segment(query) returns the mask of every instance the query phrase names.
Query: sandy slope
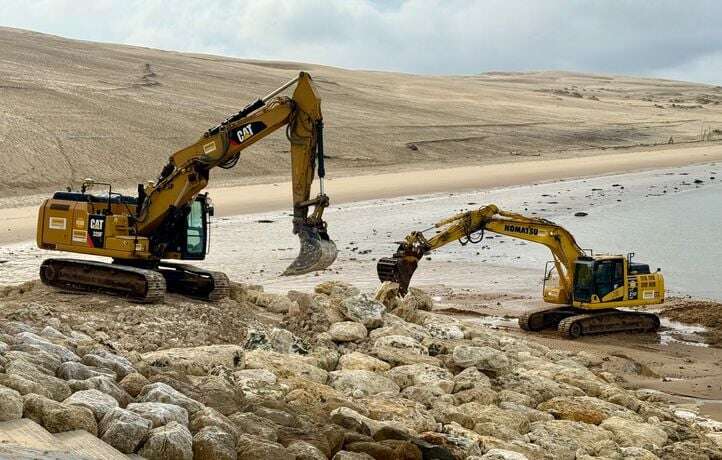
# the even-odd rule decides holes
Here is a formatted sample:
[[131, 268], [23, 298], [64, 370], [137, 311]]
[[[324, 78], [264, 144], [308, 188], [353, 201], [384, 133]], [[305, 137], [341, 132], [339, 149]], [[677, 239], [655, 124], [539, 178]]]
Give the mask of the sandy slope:
[[[522, 160], [576, 157], [602, 153], [605, 148], [633, 152], [639, 145], [695, 141], [704, 127], [722, 129], [722, 87], [662, 80], [549, 72], [514, 74], [502, 73], [442, 77], [348, 70], [308, 64], [251, 61], [215, 56], [186, 54], [134, 47], [76, 41], [15, 29], [0, 28], [0, 196], [17, 195], [65, 186], [88, 176], [127, 185], [155, 177], [169, 154], [191, 142], [211, 125], [294, 76], [300, 68], [313, 74], [323, 96], [327, 131], [328, 168], [332, 177], [350, 174], [513, 162]], [[238, 167], [222, 174], [219, 181], [270, 182], [287, 176], [287, 143], [281, 132], [247, 151]]]

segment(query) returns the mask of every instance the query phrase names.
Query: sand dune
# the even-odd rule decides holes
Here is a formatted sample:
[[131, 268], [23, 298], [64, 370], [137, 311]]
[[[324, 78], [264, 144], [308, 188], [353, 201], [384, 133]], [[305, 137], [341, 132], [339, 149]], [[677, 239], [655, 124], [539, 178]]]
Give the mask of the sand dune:
[[[292, 78], [300, 68], [312, 73], [324, 99], [329, 176], [350, 175], [574, 157], [603, 153], [635, 151], [638, 147], [666, 143], [671, 136], [675, 143], [697, 141], [703, 128], [722, 129], [722, 87], [663, 80], [550, 72], [524, 73], [492, 73], [470, 76], [423, 76], [382, 72], [354, 71], [310, 64], [254, 61], [207, 55], [177, 53], [144, 48], [77, 41], [16, 29], [0, 28], [0, 156], [0, 197], [37, 192], [73, 184], [88, 176], [126, 186], [155, 177], [170, 153], [195, 140], [203, 131], [250, 101]], [[277, 181], [288, 176], [288, 146], [282, 132], [247, 150], [237, 168], [217, 174], [214, 184], [249, 183]]]

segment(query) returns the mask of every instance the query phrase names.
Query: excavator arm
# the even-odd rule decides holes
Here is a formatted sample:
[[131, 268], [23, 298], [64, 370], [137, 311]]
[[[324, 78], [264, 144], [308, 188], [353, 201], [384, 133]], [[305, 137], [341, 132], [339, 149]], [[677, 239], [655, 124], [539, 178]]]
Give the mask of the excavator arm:
[[[210, 171], [217, 167], [228, 169], [235, 166], [242, 151], [285, 125], [286, 135], [291, 144], [291, 168], [294, 217], [293, 232], [299, 235], [301, 246], [299, 257], [285, 270], [284, 275], [296, 275], [326, 268], [334, 261], [337, 253], [335, 245], [329, 238], [322, 215], [329, 202], [323, 187], [324, 168], [323, 159], [323, 121], [320, 104], [321, 100], [308, 73], [301, 72], [299, 76], [266, 96], [257, 100], [220, 124], [210, 129], [195, 143], [173, 154], [155, 184], [139, 189], [140, 200], [135, 227], [138, 235], [152, 237], [154, 251], [161, 257], [181, 221], [187, 217], [187, 207], [208, 184]], [[317, 161], [320, 184], [320, 194], [311, 200], [311, 188]], [[278, 97], [280, 93], [295, 83], [293, 97]]]
[[522, 215], [501, 210], [495, 205], [489, 205], [479, 209], [457, 214], [434, 224], [433, 228], [441, 230], [428, 240], [422, 232], [415, 231], [409, 234], [400, 245], [393, 257], [380, 259], [377, 265], [378, 274], [381, 281], [392, 281], [399, 284], [399, 295], [405, 295], [419, 260], [426, 254], [457, 240], [463, 245], [480, 242], [483, 238], [484, 230], [545, 245], [551, 250], [556, 268], [560, 276], [560, 288], [558, 294], [559, 301], [566, 299], [571, 291], [575, 259], [585, 254], [570, 233], [562, 227], [546, 219], [526, 217]]

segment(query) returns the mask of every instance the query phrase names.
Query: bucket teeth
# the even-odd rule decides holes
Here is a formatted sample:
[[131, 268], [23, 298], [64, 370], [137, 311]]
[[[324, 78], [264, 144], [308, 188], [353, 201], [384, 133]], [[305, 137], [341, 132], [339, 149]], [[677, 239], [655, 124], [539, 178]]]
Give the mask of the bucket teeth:
[[290, 264], [282, 274], [284, 276], [294, 276], [316, 271], [323, 270], [330, 266], [335, 260], [338, 252], [335, 243], [330, 239], [325, 231], [311, 226], [303, 226], [298, 233], [300, 242], [300, 250], [298, 255], [295, 260]]

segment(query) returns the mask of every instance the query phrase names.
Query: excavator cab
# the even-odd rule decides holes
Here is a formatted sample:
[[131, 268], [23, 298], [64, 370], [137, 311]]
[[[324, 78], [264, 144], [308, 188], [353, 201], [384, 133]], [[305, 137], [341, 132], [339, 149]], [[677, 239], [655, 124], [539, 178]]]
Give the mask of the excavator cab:
[[[658, 273], [650, 273], [648, 264], [636, 263], [630, 263], [631, 257], [626, 257], [622, 255], [610, 256], [605, 255], [592, 257], [581, 257], [575, 262], [573, 284], [573, 302], [575, 306], [580, 306], [589, 308], [594, 305], [599, 305], [595, 308], [611, 308], [618, 307], [617, 302], [632, 302], [636, 304], [655, 303], [664, 296], [662, 275]], [[643, 289], [641, 297], [639, 289]]]

